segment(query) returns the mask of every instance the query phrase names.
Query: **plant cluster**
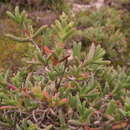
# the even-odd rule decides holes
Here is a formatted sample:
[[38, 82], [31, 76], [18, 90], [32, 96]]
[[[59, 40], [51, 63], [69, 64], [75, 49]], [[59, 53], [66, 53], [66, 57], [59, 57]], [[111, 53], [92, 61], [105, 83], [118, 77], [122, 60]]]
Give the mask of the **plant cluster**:
[[0, 3], [5, 5], [7, 4], [8, 6], [10, 2], [10, 5], [13, 5], [13, 7], [18, 6], [30, 9], [37, 9], [42, 8], [40, 9], [47, 8], [48, 8], [52, 10], [58, 11], [62, 12], [60, 11], [66, 11], [68, 9], [68, 5], [65, 0], [1, 0]]
[[[5, 36], [22, 44], [29, 44], [30, 50], [30, 54], [20, 60], [24, 61], [25, 66], [20, 68], [15, 74], [10, 70], [5, 71], [0, 73], [0, 125], [6, 128], [9, 128], [21, 130], [41, 130], [39, 129], [48, 130], [76, 130], [103, 129], [105, 130], [122, 128], [120, 129], [128, 128], [129, 124], [130, 110], [130, 92], [129, 88], [130, 84], [130, 72], [129, 68], [117, 66], [116, 70], [106, 56], [112, 54], [107, 52], [109, 50], [113, 50], [116, 46], [119, 51], [122, 46], [122, 41], [125, 45], [124, 34], [121, 33], [119, 29], [122, 25], [120, 16], [118, 16], [116, 11], [111, 9], [105, 9], [101, 15], [98, 11], [89, 14], [86, 21], [88, 29], [82, 32], [87, 37], [89, 42], [88, 47], [84, 48], [82, 43], [71, 39], [75, 35], [81, 32], [76, 29], [77, 22], [80, 23], [79, 21], [71, 20], [64, 12], [55, 22], [51, 27], [43, 26], [38, 29], [34, 28], [27, 16], [26, 12], [20, 12], [18, 7], [15, 8], [15, 13], [7, 12], [8, 16], [20, 26], [20, 35], [5, 34], [7, 35]], [[44, 40], [38, 45], [36, 39], [39, 37]], [[105, 41], [109, 43], [109, 46], [105, 45]], [[111, 45], [116, 41], [117, 44]], [[111, 20], [107, 17], [112, 17]]]
[[128, 18], [130, 18], [130, 17], [129, 13], [125, 10], [122, 10], [114, 8], [106, 7], [107, 8], [102, 8], [99, 10], [97, 10], [93, 11], [93, 9], [85, 12], [80, 12], [77, 16], [77, 27], [82, 30], [78, 34], [85, 38], [84, 43], [86, 46], [93, 42], [97, 44], [101, 44], [101, 46], [105, 49], [107, 58], [113, 62], [111, 63], [123, 65], [128, 62], [128, 56], [129, 52], [128, 48], [129, 44], [129, 37], [130, 32]]

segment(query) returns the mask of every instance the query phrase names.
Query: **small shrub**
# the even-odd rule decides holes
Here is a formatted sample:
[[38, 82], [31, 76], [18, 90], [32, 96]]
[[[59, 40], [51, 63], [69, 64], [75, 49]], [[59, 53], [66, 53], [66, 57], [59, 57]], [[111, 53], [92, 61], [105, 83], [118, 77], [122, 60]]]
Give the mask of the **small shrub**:
[[[128, 28], [129, 24], [128, 20], [127, 22], [123, 22], [125, 21], [124, 19], [129, 17], [128, 14], [124, 15], [125, 13], [126, 12], [122, 10], [118, 10], [113, 8], [108, 7], [106, 8], [102, 8], [99, 10], [94, 10], [96, 11], [90, 10], [88, 11], [83, 13], [79, 13], [77, 23], [78, 28], [84, 29], [82, 30], [80, 35], [84, 37], [86, 40], [86, 45], [92, 43], [90, 42], [94, 42], [97, 44], [101, 44], [101, 45], [106, 51], [107, 56], [114, 64], [118, 64], [122, 65], [129, 61], [127, 61], [127, 59], [128, 53], [127, 48], [129, 41], [127, 38], [129, 35]], [[126, 28], [124, 27], [127, 26]]]
[[[68, 20], [68, 17], [64, 12], [60, 17], [55, 23], [55, 24], [48, 29], [47, 27], [43, 26], [36, 30], [27, 22], [21, 19], [21, 12], [17, 13], [18, 9], [15, 9], [15, 14], [19, 14], [17, 16], [9, 12], [7, 14], [12, 17], [13, 15], [13, 20], [20, 24], [22, 23], [21, 30], [26, 30], [19, 37], [11, 34], [6, 34], [7, 37], [22, 44], [28, 42], [29, 45], [34, 47], [31, 54], [24, 59], [26, 62], [26, 66], [22, 68], [22, 67], [15, 73], [13, 73], [9, 70], [0, 73], [0, 121], [5, 125], [13, 128], [22, 129], [62, 129], [72, 129], [76, 130], [81, 129], [113, 129], [118, 125], [118, 121], [125, 122], [125, 125], [119, 127], [121, 128], [127, 128], [129, 124], [128, 120], [129, 118], [129, 105], [130, 107], [129, 98], [130, 74], [130, 70], [119, 66], [115, 69], [110, 63], [112, 63], [104, 58], [106, 52], [100, 45], [93, 42], [88, 47], [88, 49], [82, 51], [82, 43], [74, 41], [71, 47], [66, 47], [71, 36], [73, 36], [76, 30], [74, 26], [75, 21]], [[40, 48], [34, 39], [39, 36], [45, 37], [44, 34], [48, 35], [49, 39], [53, 33], [53, 46], [49, 46], [50, 41], [44, 40], [46, 41]], [[96, 29], [96, 34], [101, 36], [96, 40], [103, 40], [105, 33], [100, 30]], [[28, 22], [28, 17], [25, 18]], [[97, 32], [102, 32], [101, 35]], [[50, 30], [50, 33], [46, 33]]]

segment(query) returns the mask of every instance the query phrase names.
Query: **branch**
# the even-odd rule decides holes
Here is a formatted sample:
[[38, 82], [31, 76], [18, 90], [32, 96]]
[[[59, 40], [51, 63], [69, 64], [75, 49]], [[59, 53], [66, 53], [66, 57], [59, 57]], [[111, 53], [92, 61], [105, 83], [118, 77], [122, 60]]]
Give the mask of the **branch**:
[[68, 59], [65, 60], [65, 64], [64, 68], [63, 73], [59, 81], [56, 85], [56, 89], [58, 90], [60, 86], [65, 73], [66, 67], [67, 69]]

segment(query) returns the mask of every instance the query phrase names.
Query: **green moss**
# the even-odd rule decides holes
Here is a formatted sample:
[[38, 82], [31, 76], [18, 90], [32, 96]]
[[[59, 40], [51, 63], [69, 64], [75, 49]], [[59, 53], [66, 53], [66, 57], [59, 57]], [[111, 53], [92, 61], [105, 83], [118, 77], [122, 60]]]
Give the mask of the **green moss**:
[[0, 39], [0, 69], [1, 67], [4, 68], [2, 67], [6, 68], [17, 65], [22, 65], [22, 63], [21, 58], [25, 56], [25, 52], [26, 53], [28, 49], [28, 45], [23, 45], [15, 42], [3, 36], [1, 36]]
[[0, 23], [1, 27], [0, 34], [0, 68], [7, 68], [13, 66], [17, 66], [18, 64], [18, 66], [22, 65], [22, 63], [21, 58], [24, 57], [28, 49], [28, 45], [26, 44], [23, 45], [15, 42], [16, 41], [13, 41], [4, 36], [7, 32], [10, 32], [16, 34], [21, 33], [21, 32], [18, 28], [16, 24], [7, 18], [2, 18], [4, 19], [1, 19]]

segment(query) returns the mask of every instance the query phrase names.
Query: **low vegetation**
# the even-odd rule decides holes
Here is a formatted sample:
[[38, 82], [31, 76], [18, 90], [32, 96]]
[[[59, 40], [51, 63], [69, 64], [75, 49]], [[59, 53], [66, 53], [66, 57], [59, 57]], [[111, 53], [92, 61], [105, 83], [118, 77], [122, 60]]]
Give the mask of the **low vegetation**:
[[[130, 23], [128, 20], [130, 17], [128, 10], [123, 8], [122, 2], [129, 2], [127, 1], [122, 1], [117, 5], [115, 4], [110, 7], [102, 8], [98, 10], [94, 9], [89, 9], [85, 12], [81, 12], [72, 16], [63, 12], [56, 21], [51, 26], [44, 25], [38, 28], [33, 26], [33, 22], [28, 16], [26, 11], [21, 11], [17, 5], [13, 13], [9, 11], [5, 12], [11, 20], [16, 23], [18, 29], [18, 33], [9, 33], [4, 34], [5, 41], [11, 41], [13, 44], [10, 50], [17, 44], [18, 46], [18, 52], [20, 56], [16, 55], [13, 60], [14, 69], [9, 67], [10, 62], [6, 62], [8, 67], [2, 67], [0, 71], [0, 129], [5, 130], [11, 129], [12, 130], [89, 130], [110, 130], [129, 129], [130, 117], [130, 77], [129, 60], [130, 52], [129, 54], [130, 31], [129, 27]], [[20, 60], [20, 64], [15, 69], [16, 64]], [[14, 53], [9, 51], [7, 58], [10, 54], [14, 55]]]

